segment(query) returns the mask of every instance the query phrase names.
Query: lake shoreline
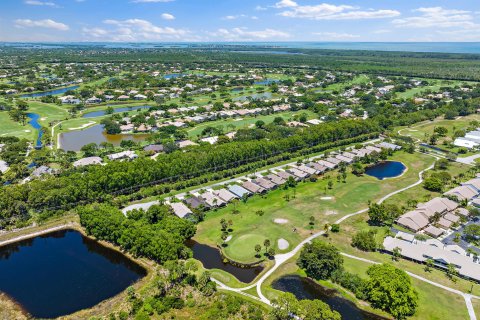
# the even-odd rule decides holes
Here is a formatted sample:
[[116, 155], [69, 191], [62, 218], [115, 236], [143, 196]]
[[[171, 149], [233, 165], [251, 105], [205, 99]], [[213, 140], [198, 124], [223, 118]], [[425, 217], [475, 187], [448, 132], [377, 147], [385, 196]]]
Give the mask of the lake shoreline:
[[[16, 233], [21, 235], [0, 242], [0, 248], [6, 245], [10, 245], [22, 241], [50, 234], [59, 231], [68, 230], [77, 231], [83, 236], [98, 243], [100, 245], [121, 254], [144, 270], [145, 274], [144, 276], [129, 286], [133, 287], [137, 290], [146, 286], [154, 277], [156, 263], [147, 259], [141, 258], [136, 258], [128, 253], [123, 251], [118, 247], [108, 242], [97, 239], [86, 234], [86, 233], [78, 222], [74, 221], [67, 223], [63, 221], [58, 221], [54, 226], [48, 225], [43, 228], [40, 226], [33, 226], [22, 229], [9, 232], [0, 235], [0, 239], [5, 236], [9, 236]], [[90, 308], [79, 310], [73, 313], [57, 317], [62, 319], [71, 320], [82, 318], [89, 318], [93, 316], [107, 315], [111, 312], [112, 308], [121, 308], [126, 298], [126, 293], [127, 287], [119, 293], [107, 299], [101, 301]], [[24, 319], [31, 319], [32, 317], [21, 304], [4, 292], [0, 290], [0, 304], [9, 315], [15, 315], [15, 319], [23, 320]], [[40, 227], [40, 230], [31, 232], [31, 229]]]

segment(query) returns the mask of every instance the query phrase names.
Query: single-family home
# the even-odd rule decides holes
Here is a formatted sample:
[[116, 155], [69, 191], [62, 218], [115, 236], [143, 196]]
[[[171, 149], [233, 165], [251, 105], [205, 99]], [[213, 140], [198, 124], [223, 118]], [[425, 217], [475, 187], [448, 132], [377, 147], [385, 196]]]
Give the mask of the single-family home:
[[301, 179], [296, 176], [294, 176], [294, 175], [282, 170], [278, 170], [280, 171], [275, 172], [276, 175], [285, 180], [288, 180], [291, 176], [295, 181], [299, 181]]
[[264, 178], [258, 178], [253, 180], [252, 181], [252, 182], [267, 190], [272, 190], [276, 188], [278, 186], [269, 180]]
[[107, 156], [108, 159], [113, 161], [125, 159], [132, 160], [138, 158], [138, 156], [134, 151], [128, 150], [126, 151], [125, 151], [108, 155]]
[[192, 212], [184, 203], [180, 202], [176, 202], [174, 203], [170, 203], [170, 207], [171, 207], [175, 215], [176, 215], [180, 218], [185, 218], [191, 215], [192, 213]]
[[270, 180], [270, 181], [278, 186], [283, 184], [287, 181], [286, 180], [277, 175], [272, 173], [272, 174], [267, 175], [263, 178]]
[[95, 156], [91, 157], [88, 157], [80, 159], [74, 162], [73, 165], [74, 167], [78, 167], [91, 165], [102, 164], [102, 158]]
[[252, 193], [259, 193], [261, 194], [266, 192], [266, 189], [250, 181], [246, 181], [242, 183], [242, 187], [251, 192]]
[[318, 162], [317, 160], [317, 163], [323, 166], [328, 168], [329, 169], [335, 169], [337, 166], [337, 164], [323, 160], [319, 160]]
[[311, 162], [306, 164], [307, 166], [312, 168], [316, 170], [317, 174], [320, 174], [328, 170], [328, 168], [319, 164], [315, 162]]
[[210, 207], [218, 207], [225, 206], [226, 204], [226, 202], [213, 194], [213, 193], [208, 191], [200, 195]]
[[463, 200], [467, 200], [469, 201], [478, 196], [478, 192], [474, 189], [466, 185], [462, 185], [454, 188], [444, 193], [444, 195], [449, 195], [456, 196], [460, 201]]
[[222, 188], [222, 189], [212, 191], [214, 192], [212, 193], [227, 203], [239, 197], [226, 189]]
[[240, 186], [235, 184], [236, 185], [232, 185], [228, 186], [228, 190], [240, 198], [242, 198], [245, 196], [249, 196], [253, 193], [248, 190]]
[[195, 196], [191, 196], [183, 200], [186, 205], [195, 210], [206, 210], [210, 209], [210, 207], [203, 198]]
[[164, 151], [164, 146], [160, 144], [150, 144], [152, 145], [145, 146], [143, 149], [145, 152], [152, 153], [159, 153]]
[[308, 166], [304, 164], [301, 165], [296, 167], [296, 168], [309, 174], [310, 175], [312, 175], [320, 173], [320, 172], [315, 169], [315, 168]]
[[309, 177], [310, 175], [310, 174], [300, 170], [294, 167], [291, 167], [286, 170], [286, 171], [291, 174], [302, 180]]

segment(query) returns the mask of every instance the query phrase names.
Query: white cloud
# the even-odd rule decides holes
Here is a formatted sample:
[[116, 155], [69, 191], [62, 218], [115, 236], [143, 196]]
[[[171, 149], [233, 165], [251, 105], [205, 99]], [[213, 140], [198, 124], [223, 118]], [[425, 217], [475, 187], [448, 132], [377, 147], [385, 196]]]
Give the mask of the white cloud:
[[49, 19], [40, 20], [22, 19], [19, 19], [15, 20], [15, 26], [19, 28], [28, 27], [35, 27], [48, 28], [62, 31], [66, 31], [70, 29], [68, 25]]
[[163, 13], [162, 15], [161, 13], [161, 18], [165, 20], [174, 20], [175, 18], [176, 17], [171, 14], [167, 13]]
[[323, 3], [316, 5], [299, 5], [295, 2], [291, 0], [283, 0], [276, 3], [275, 8], [283, 8], [287, 10], [279, 13], [281, 16], [293, 18], [301, 18], [315, 20], [344, 20], [367, 19], [390, 18], [399, 16], [400, 12], [396, 10], [381, 9], [377, 10], [372, 9], [364, 10], [360, 10], [359, 8], [348, 5], [338, 5]]
[[31, 0], [26, 0], [24, 3], [28, 5], [43, 6], [45, 6], [56, 7], [56, 4], [52, 2], [45, 1]]
[[243, 14], [239, 14], [237, 15], [228, 15], [221, 18], [223, 20], [236, 20], [242, 18], [248, 18], [254, 20], [258, 20], [258, 17], [256, 16], [251, 16]]
[[175, 40], [189, 40], [192, 38], [189, 31], [184, 29], [179, 29], [168, 27], [163, 27], [157, 26], [146, 20], [140, 19], [115, 20], [111, 19], [102, 22], [109, 27], [103, 28], [83, 28], [83, 34], [87, 39], [91, 38], [100, 39], [106, 41], [152, 41]]
[[163, 3], [175, 1], [176, 0], [134, 0], [131, 2], [136, 3]]
[[327, 32], [317, 32], [312, 34], [319, 36], [323, 40], [342, 40], [355, 39], [360, 37], [361, 36], [347, 33]]
[[106, 36], [108, 35], [108, 31], [104, 29], [96, 27], [94, 28], [89, 28], [85, 27], [83, 28], [82, 29], [82, 33], [86, 36], [97, 38], [101, 38]]
[[480, 26], [473, 21], [473, 17], [469, 11], [445, 9], [441, 7], [429, 7], [427, 8], [419, 8], [413, 11], [415, 12], [419, 12], [420, 16], [416, 16], [393, 20], [392, 23], [397, 27], [420, 28], [451, 28], [455, 27], [466, 28], [474, 28]]
[[256, 11], [263, 11], [267, 10], [267, 8], [259, 5], [258, 4], [255, 8]]
[[263, 40], [273, 40], [281, 38], [286, 38], [291, 37], [289, 33], [282, 31], [268, 28], [263, 30], [251, 31], [246, 28], [236, 28], [228, 29], [222, 28], [214, 32], [208, 32], [209, 35], [222, 40], [233, 41], [244, 40], [242, 41]]
[[278, 2], [277, 2], [274, 7], [278, 8], [282, 8], [297, 7], [298, 5], [295, 1], [291, 0], [282, 0]]

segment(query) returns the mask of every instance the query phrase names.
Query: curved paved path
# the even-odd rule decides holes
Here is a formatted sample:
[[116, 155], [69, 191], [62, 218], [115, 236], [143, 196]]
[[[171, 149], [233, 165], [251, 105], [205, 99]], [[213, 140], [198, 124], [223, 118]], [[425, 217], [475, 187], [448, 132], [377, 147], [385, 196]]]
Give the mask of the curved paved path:
[[[318, 237], [323, 235], [326, 231], [321, 231], [314, 234], [304, 240], [296, 246], [293, 250], [289, 252], [284, 254], [280, 254], [275, 256], [275, 262], [274, 266], [270, 269], [254, 284], [257, 288], [257, 293], [261, 300], [270, 305], [270, 301], [265, 297], [261, 291], [261, 286], [266, 279], [278, 269], [278, 267], [297, 254], [302, 248], [306, 244], [310, 242], [314, 239]], [[424, 172], [433, 168], [434, 163], [427, 168], [419, 172], [419, 180], [413, 184], [390, 193], [381, 198], [377, 203], [379, 204], [383, 202], [394, 195], [414, 187], [422, 183], [423, 181], [423, 174]], [[349, 218], [368, 211], [368, 208], [366, 208], [347, 215], [334, 222], [337, 224], [339, 224]]]
[[[232, 291], [262, 302], [271, 306], [270, 300], [264, 296], [261, 290], [261, 287], [265, 280], [275, 272], [280, 266], [298, 253], [304, 245], [325, 233], [323, 230], [307, 238], [300, 243], [291, 251], [287, 253], [275, 255], [275, 264], [255, 282], [248, 286], [240, 288], [232, 288], [215, 279], [211, 279], [219, 285], [220, 289]], [[410, 276], [450, 292], [461, 295], [465, 301], [470, 318], [470, 320], [477, 320], [471, 300], [473, 298], [480, 299], [480, 297], [465, 293], [455, 289], [448, 287], [425, 278], [407, 271], [406, 271]], [[379, 205], [389, 198], [404, 191], [419, 185], [423, 182], [423, 172], [433, 169], [434, 163], [427, 168], [419, 172], [419, 177], [418, 181], [408, 186], [395, 191], [386, 195], [377, 201]], [[337, 220], [335, 223], [339, 224], [349, 218], [368, 211], [368, 208], [366, 208], [347, 215]], [[369, 263], [378, 264], [378, 262], [350, 255], [345, 253], [340, 253], [343, 255], [355, 259]], [[258, 297], [252, 295], [245, 292], [243, 292], [256, 286]], [[439, 159], [437, 156], [431, 155], [434, 158]]]

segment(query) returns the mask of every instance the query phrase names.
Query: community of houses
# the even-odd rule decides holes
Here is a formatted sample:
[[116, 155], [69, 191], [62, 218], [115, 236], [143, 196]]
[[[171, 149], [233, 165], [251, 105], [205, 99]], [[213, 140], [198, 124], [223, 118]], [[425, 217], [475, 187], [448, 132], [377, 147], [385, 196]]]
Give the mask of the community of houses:
[[469, 211], [459, 205], [460, 202], [467, 203], [480, 207], [480, 175], [444, 193], [443, 197], [437, 197], [425, 203], [418, 204], [415, 210], [405, 213], [396, 220], [397, 224], [417, 234], [423, 234], [433, 237], [426, 240], [417, 240], [414, 234], [399, 232], [393, 237], [385, 237], [383, 244], [384, 250], [391, 253], [395, 250], [400, 250], [401, 255], [406, 258], [423, 264], [430, 258], [435, 265], [441, 268], [446, 268], [450, 265], [454, 265], [460, 276], [480, 282], [480, 261], [476, 254], [471, 254], [458, 245], [450, 245], [442, 243], [438, 238], [445, 234], [448, 234], [450, 229], [456, 229], [464, 222], [469, 220]]
[[477, 148], [480, 144], [480, 131], [478, 130], [474, 130], [476, 131], [471, 131], [466, 133], [464, 137], [459, 137], [454, 140], [454, 144], [455, 146], [464, 147], [470, 149]]
[[430, 259], [436, 267], [447, 269], [449, 265], [453, 265], [460, 276], [469, 279], [480, 282], [480, 266], [478, 256], [469, 253], [458, 245], [446, 245], [437, 239], [417, 240], [413, 234], [399, 232], [393, 237], [385, 237], [383, 244], [383, 250], [390, 253], [399, 250], [400, 254], [405, 258], [420, 263], [425, 263]]
[[283, 185], [290, 179], [297, 181], [301, 181], [313, 176], [317, 176], [329, 170], [335, 169], [341, 164], [349, 164], [375, 152], [379, 152], [383, 149], [399, 150], [401, 146], [385, 142], [378, 143], [380, 144], [366, 146], [360, 149], [351, 149], [348, 151], [331, 154], [327, 157], [320, 159], [316, 159], [304, 164], [291, 164], [280, 169], [274, 169], [264, 175], [258, 174], [253, 177], [246, 177], [238, 180], [234, 183], [226, 185], [219, 189], [207, 188], [192, 192], [186, 196], [178, 196], [175, 200], [168, 203], [171, 207], [173, 213], [182, 218], [187, 218], [192, 215], [195, 210], [205, 211], [224, 206], [233, 200], [238, 199], [243, 199], [255, 194], [264, 194]]
[[425, 203], [418, 204], [415, 209], [404, 214], [397, 219], [396, 223], [416, 233], [423, 233], [435, 238], [440, 237], [452, 228], [458, 227], [462, 220], [464, 221], [468, 220], [469, 214], [468, 210], [459, 206], [459, 202], [469, 202], [480, 207], [480, 199], [476, 199], [480, 194], [480, 177], [476, 177], [468, 181], [461, 183], [461, 185], [450, 190], [444, 193], [443, 197], [437, 197]]

